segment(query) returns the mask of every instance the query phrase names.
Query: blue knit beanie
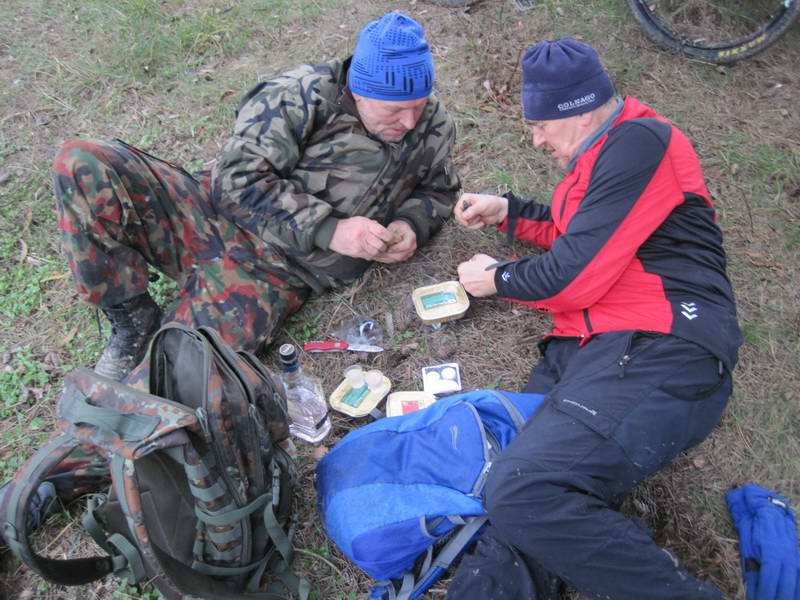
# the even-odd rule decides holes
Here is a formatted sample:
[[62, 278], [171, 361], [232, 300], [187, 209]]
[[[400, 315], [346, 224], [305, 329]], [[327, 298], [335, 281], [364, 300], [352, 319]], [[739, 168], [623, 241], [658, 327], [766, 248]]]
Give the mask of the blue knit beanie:
[[603, 66], [596, 51], [591, 46], [570, 38], [562, 38], [556, 41], [544, 41], [531, 46], [525, 52], [522, 59], [523, 84], [522, 91], [522, 101], [524, 116], [527, 120], [554, 120], [588, 112], [601, 106], [614, 95], [614, 87]]
[[426, 97], [431, 93], [434, 79], [434, 69], [431, 52], [420, 25], [410, 17], [393, 11], [365, 26], [360, 33], [348, 73], [348, 84], [351, 91], [362, 96], [376, 99], [394, 101], [412, 100]]

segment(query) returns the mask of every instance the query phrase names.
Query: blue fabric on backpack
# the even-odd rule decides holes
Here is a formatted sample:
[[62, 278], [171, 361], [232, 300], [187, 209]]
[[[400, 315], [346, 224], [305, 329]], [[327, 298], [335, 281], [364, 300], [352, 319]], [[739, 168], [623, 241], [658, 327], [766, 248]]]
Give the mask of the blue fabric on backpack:
[[494, 455], [508, 444], [542, 401], [542, 395], [477, 390], [443, 398], [428, 408], [404, 416], [381, 419], [349, 433], [320, 461], [317, 470], [317, 491], [319, 508], [329, 537], [349, 559], [377, 580], [398, 579], [411, 570], [416, 559], [439, 539], [457, 527], [460, 519], [485, 514], [482, 502], [483, 485]]
[[769, 490], [754, 484], [749, 483], [726, 494], [727, 504], [740, 538], [740, 553], [747, 600], [800, 600], [800, 552], [798, 545], [795, 515], [787, 499]]

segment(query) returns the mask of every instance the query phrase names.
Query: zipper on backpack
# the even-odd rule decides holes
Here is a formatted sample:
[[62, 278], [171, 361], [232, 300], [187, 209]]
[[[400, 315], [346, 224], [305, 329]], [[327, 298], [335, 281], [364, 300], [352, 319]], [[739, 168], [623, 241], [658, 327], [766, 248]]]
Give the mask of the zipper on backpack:
[[510, 399], [500, 392], [496, 390], [491, 390], [491, 392], [500, 402], [511, 418], [518, 433], [522, 430], [526, 420]]
[[195, 410], [196, 416], [200, 425], [206, 442], [210, 444], [213, 442], [206, 411], [204, 408], [200, 407]]
[[252, 418], [254, 414], [251, 409], [255, 404], [254, 392], [243, 378], [239, 375], [238, 370], [234, 364], [235, 358], [229, 355], [230, 351], [225, 345], [216, 343], [218, 342], [211, 335], [207, 339], [213, 351], [219, 358], [233, 380], [237, 382], [248, 404], [248, 418], [249, 424], [247, 434], [250, 438], [249, 442], [251, 447], [259, 450], [256, 453], [256, 464], [254, 470], [255, 486], [258, 491], [263, 490], [266, 486], [267, 482], [264, 476], [264, 465], [260, 454], [261, 444], [258, 436], [256, 419]]
[[464, 403], [468, 408], [474, 417], [480, 434], [483, 447], [483, 454], [485, 463], [472, 488], [472, 494], [476, 496], [480, 494], [484, 486], [494, 459], [500, 452], [500, 445], [491, 432], [485, 427], [475, 406], [469, 403]]

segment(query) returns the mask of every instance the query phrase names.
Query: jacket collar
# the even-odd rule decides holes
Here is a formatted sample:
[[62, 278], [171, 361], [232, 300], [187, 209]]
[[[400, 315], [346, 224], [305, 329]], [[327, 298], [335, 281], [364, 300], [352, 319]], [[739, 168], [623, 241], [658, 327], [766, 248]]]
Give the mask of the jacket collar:
[[341, 110], [345, 113], [360, 119], [353, 96], [347, 85], [347, 76], [352, 60], [352, 55], [343, 62], [338, 80], [339, 90], [337, 99], [337, 103]]
[[624, 102], [621, 96], [616, 97], [617, 103], [612, 115], [592, 134], [580, 145], [576, 153], [570, 161], [568, 165], [567, 171], [572, 172], [579, 157], [596, 143], [602, 136], [606, 134], [620, 116], [624, 107]]

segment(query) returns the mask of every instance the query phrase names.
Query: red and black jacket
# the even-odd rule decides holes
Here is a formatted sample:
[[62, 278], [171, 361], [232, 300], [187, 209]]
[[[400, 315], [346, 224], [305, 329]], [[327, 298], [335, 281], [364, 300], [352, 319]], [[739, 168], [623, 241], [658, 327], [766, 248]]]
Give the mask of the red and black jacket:
[[574, 161], [574, 167], [555, 189], [550, 206], [509, 199], [509, 216], [499, 229], [548, 250], [544, 254], [523, 258], [497, 269], [495, 279], [498, 294], [552, 313], [554, 328], [550, 335], [589, 338], [593, 335], [614, 330], [643, 330], [673, 334], [704, 346], [732, 370], [742, 341], [731, 285], [727, 277], [721, 231], [715, 223], [715, 214], [697, 156], [685, 135], [657, 113], [634, 98], [627, 98], [620, 114], [608, 131]]

